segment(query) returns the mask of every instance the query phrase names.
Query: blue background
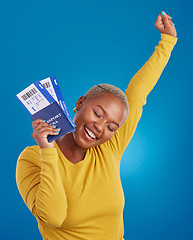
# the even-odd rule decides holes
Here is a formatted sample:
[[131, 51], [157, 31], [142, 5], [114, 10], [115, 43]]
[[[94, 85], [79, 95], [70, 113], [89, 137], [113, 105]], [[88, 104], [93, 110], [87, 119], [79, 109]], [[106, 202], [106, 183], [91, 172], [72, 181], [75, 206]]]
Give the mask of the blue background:
[[25, 205], [17, 190], [15, 179], [15, 168], [18, 155], [26, 146], [36, 144], [31, 136], [32, 132], [30, 116], [24, 108], [14, 96], [34, 81], [43, 79], [49, 76], [56, 75], [65, 99], [67, 106], [72, 117], [74, 105], [79, 96], [83, 95], [91, 87], [99, 83], [110, 83], [124, 90], [132, 77], [148, 59], [153, 52], [160, 39], [160, 34], [154, 26], [158, 13], [163, 10], [172, 16], [178, 32], [178, 43], [173, 51], [172, 56], [158, 83], [149, 96], [136, 132], [123, 157], [121, 167], [121, 175], [126, 201], [124, 213], [125, 235], [125, 240], [193, 240], [193, 140], [192, 88], [193, 72], [193, 22], [192, 18], [193, 4], [192, 0], [164, 0], [160, 1], [150, 0], [143, 1], [109, 0], [54, 0], [12, 1], [1, 1], [0, 13], [1, 49], [0, 53], [1, 97], [1, 180], [1, 216], [0, 221], [1, 239], [41, 239], [35, 219]]

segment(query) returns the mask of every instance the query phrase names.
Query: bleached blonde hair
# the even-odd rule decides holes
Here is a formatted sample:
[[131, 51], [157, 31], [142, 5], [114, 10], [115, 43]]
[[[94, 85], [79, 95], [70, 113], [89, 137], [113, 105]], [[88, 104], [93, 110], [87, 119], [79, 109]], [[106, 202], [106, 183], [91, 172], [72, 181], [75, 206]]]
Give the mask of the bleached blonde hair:
[[127, 115], [125, 116], [128, 116], [129, 110], [129, 105], [128, 100], [125, 94], [122, 90], [118, 88], [113, 85], [107, 84], [101, 84], [94, 86], [88, 90], [84, 96], [85, 100], [86, 99], [93, 97], [93, 96], [101, 94], [106, 92], [112, 94], [117, 97], [121, 100], [125, 107], [126, 113]]

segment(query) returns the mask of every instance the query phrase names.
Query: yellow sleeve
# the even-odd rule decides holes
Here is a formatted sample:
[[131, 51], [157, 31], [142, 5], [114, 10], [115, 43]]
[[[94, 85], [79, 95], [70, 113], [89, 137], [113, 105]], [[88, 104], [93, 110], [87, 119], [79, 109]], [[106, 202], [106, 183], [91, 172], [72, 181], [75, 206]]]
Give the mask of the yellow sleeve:
[[128, 99], [129, 105], [129, 115], [127, 121], [123, 125], [115, 134], [112, 139], [114, 145], [118, 145], [117, 152], [120, 157], [124, 151], [131, 139], [135, 131], [142, 114], [142, 108], [146, 103], [146, 98], [157, 82], [169, 59], [174, 46], [177, 42], [177, 38], [165, 34], [161, 34], [161, 40], [158, 46], [156, 46], [153, 54], [150, 58], [145, 64], [134, 76], [131, 80], [126, 91], [126, 95]]
[[44, 223], [52, 227], [60, 227], [65, 219], [67, 212], [67, 201], [65, 191], [62, 184], [62, 181], [58, 167], [58, 156], [56, 148], [39, 149], [37, 145], [36, 147], [27, 147], [20, 155], [18, 159], [16, 171], [16, 180], [19, 191], [24, 201], [34, 216]]

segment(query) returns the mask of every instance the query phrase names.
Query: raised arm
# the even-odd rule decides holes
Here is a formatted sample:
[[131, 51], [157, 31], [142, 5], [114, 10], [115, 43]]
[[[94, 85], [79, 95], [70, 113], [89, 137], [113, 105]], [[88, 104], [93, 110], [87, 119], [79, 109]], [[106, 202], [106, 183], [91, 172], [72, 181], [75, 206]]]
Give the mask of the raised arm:
[[114, 137], [115, 143], [118, 144], [118, 152], [122, 154], [131, 139], [134, 133], [138, 123], [141, 117], [142, 112], [142, 108], [146, 103], [146, 98], [157, 82], [169, 59], [174, 46], [177, 40], [176, 35], [176, 30], [169, 15], [168, 15], [163, 12], [159, 14], [157, 19], [155, 23], [156, 28], [160, 31], [161, 35], [161, 40], [158, 46], [156, 46], [153, 54], [150, 58], [145, 64], [134, 76], [131, 80], [126, 90], [126, 94], [129, 102], [129, 114], [128, 118], [124, 124], [117, 132]]
[[174, 46], [177, 40], [176, 35], [176, 30], [169, 15], [168, 15], [163, 12], [159, 14], [155, 23], [156, 28], [160, 31], [161, 35], [161, 40], [158, 46], [156, 46], [153, 54], [150, 58], [145, 64], [135, 75], [130, 82], [126, 92], [129, 102], [131, 108], [133, 104], [142, 107], [146, 102], [146, 98], [157, 82], [167, 63], [169, 59]]

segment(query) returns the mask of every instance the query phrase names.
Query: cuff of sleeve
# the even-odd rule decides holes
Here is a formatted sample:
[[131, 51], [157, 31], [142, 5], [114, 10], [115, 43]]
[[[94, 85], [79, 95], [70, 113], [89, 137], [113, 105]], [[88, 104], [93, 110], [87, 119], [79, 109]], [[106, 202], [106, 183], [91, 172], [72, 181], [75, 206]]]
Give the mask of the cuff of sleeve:
[[47, 161], [52, 160], [54, 162], [55, 162], [54, 159], [56, 159], [57, 158], [58, 160], [58, 156], [57, 149], [55, 148], [44, 148], [40, 149], [40, 154], [43, 161], [45, 160]]
[[170, 35], [161, 33], [161, 39], [171, 43], [174, 45], [177, 43], [178, 38], [174, 37]]

